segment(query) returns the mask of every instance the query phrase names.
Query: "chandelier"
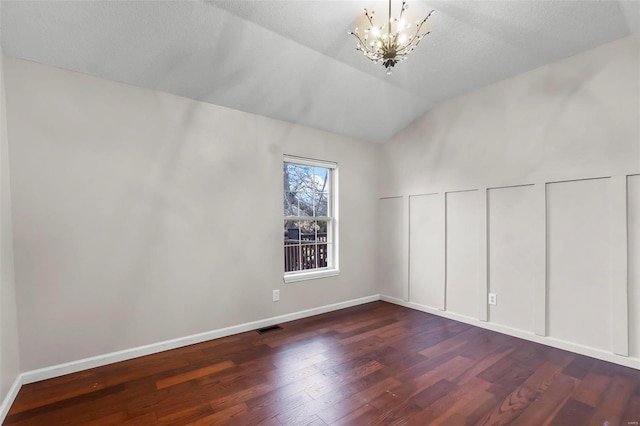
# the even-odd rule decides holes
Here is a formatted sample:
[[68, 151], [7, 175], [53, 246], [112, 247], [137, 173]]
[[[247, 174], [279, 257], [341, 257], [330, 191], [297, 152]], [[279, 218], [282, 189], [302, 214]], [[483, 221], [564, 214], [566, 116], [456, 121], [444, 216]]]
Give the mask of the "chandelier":
[[389, 0], [388, 17], [387, 23], [379, 26], [374, 25], [373, 18], [375, 11], [363, 10], [369, 26], [361, 36], [357, 27], [348, 33], [358, 39], [356, 50], [360, 51], [369, 59], [375, 63], [384, 65], [387, 70], [387, 74], [390, 75], [394, 66], [407, 58], [408, 54], [414, 50], [420, 42], [429, 32], [421, 32], [423, 26], [432, 14], [433, 10], [423, 19], [416, 22], [414, 26], [407, 22], [403, 15], [408, 8], [407, 2], [403, 0], [399, 18], [391, 18], [391, 0]]

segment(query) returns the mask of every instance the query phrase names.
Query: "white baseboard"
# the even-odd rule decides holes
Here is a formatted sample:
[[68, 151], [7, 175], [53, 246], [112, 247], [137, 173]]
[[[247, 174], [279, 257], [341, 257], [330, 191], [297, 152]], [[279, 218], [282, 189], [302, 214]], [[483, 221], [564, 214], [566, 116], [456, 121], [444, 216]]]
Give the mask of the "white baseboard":
[[381, 300], [378, 294], [361, 298], [305, 310], [270, 318], [183, 337], [147, 345], [65, 363], [22, 373], [22, 383], [27, 384], [113, 363], [131, 359], [164, 351], [249, 331], [264, 327], [325, 313], [374, 301]]
[[380, 295], [380, 300], [450, 319], [486, 329], [515, 337], [587, 356], [640, 370], [640, 359], [621, 356], [613, 353], [590, 347], [546, 336], [541, 336], [521, 330], [457, 314], [406, 301], [396, 298], [384, 295]]
[[22, 374], [17, 376], [4, 399], [0, 402], [0, 425], [4, 422], [9, 410], [15, 399], [23, 383], [22, 380]]

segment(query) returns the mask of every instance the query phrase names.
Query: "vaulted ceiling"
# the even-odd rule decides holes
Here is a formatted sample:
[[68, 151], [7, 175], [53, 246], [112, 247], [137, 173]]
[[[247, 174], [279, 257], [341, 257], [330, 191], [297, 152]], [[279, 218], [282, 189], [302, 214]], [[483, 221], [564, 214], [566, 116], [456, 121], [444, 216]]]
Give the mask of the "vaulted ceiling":
[[[4, 1], [1, 5], [1, 33], [3, 54], [142, 87], [161, 91], [342, 134], [373, 142], [384, 142], [441, 101], [640, 31], [640, 3], [633, 1], [524, 1], [409, 1], [410, 11], [418, 18], [433, 9], [435, 13], [429, 21], [432, 32], [406, 62], [400, 63], [389, 77], [382, 66], [368, 62], [355, 48], [354, 40], [346, 33], [355, 27], [365, 7], [384, 15], [388, 4], [383, 1], [293, 1]], [[393, 0], [396, 12], [402, 1]]]

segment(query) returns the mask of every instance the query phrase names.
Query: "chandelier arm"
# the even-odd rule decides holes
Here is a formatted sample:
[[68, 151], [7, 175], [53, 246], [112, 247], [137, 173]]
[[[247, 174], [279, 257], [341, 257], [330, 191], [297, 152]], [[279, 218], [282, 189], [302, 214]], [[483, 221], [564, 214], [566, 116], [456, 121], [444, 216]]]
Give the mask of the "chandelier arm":
[[[402, 54], [406, 54], [410, 51], [414, 50], [418, 46], [422, 39], [420, 39], [416, 41], [415, 44], [406, 46], [402, 49]], [[426, 33], [422, 35], [423, 37], [431, 33]]]
[[[418, 46], [419, 42], [420, 43], [421, 39], [430, 34], [430, 31], [421, 35], [417, 38], [412, 39], [412, 42], [400, 47], [397, 51], [399, 54], [403, 54], [407, 53], [407, 50], [411, 50]], [[414, 42], [413, 44], [413, 40], [418, 40]]]
[[[375, 28], [375, 25], [374, 25], [372, 16], [368, 13], [367, 9], [363, 9], [365, 10], [365, 15], [369, 22], [370, 26], [370, 28]], [[363, 44], [365, 43], [361, 41], [362, 45]]]
[[415, 34], [417, 36], [420, 30], [424, 24], [434, 12], [434, 10], [432, 10], [422, 21], [418, 27]]
[[413, 37], [409, 40], [411, 40], [407, 45], [403, 46], [398, 49], [399, 51], [403, 51], [405, 50], [413, 44], [413, 40], [417, 40], [417, 41], [413, 47], [417, 46], [422, 37], [426, 36], [426, 35], [430, 34], [430, 31], [426, 33], [420, 35], [419, 33], [421, 29], [424, 24], [434, 12], [434, 10], [432, 10], [422, 21], [416, 30]]
[[[397, 42], [400, 31], [399, 25], [401, 21], [402, 17], [405, 7], [406, 2], [403, 0], [400, 14], [397, 20], [396, 27], [396, 32], [394, 33], [393, 42], [394, 45], [397, 45]], [[389, 36], [391, 36], [391, 24], [389, 24]], [[390, 23], [391, 22], [391, 18], [389, 18]]]
[[358, 41], [360, 42], [361, 48], [363, 51], [363, 52], [365, 51], [373, 53], [375, 52], [371, 50], [359, 36], [359, 35], [353, 32], [350, 32], [350, 34], [357, 38]]
[[373, 21], [371, 16], [369, 15], [367, 10], [365, 8], [365, 15], [367, 18], [372, 28], [373, 27], [374, 27]]
[[397, 23], [396, 32], [394, 38], [394, 42], [397, 42], [398, 36], [401, 30], [398, 26], [402, 20], [403, 14], [406, 8], [406, 2], [407, 1], [403, 0], [400, 14], [398, 18]]

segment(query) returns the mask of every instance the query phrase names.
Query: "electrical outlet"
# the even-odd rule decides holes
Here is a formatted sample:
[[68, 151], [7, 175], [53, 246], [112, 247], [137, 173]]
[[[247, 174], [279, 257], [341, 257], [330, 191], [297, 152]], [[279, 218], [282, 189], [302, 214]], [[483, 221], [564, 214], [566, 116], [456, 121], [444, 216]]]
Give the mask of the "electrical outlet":
[[488, 301], [489, 305], [497, 305], [497, 295], [494, 293], [489, 293], [488, 296]]
[[280, 299], [280, 293], [279, 289], [274, 289], [273, 292], [273, 302], [279, 301]]

